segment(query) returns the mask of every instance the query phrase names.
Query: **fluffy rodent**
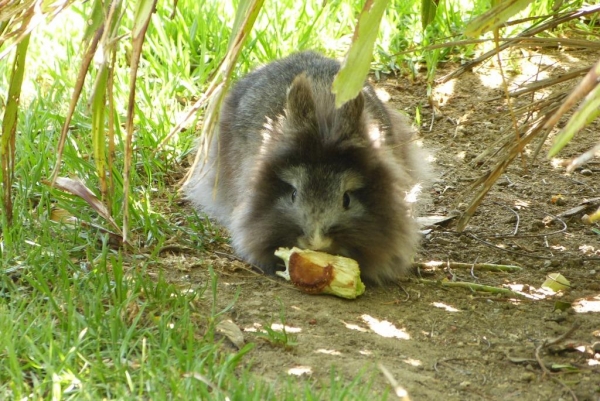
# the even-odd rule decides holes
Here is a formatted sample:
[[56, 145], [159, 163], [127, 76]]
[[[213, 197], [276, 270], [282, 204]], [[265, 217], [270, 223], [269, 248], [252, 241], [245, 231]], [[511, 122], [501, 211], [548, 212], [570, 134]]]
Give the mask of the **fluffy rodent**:
[[227, 96], [221, 112], [218, 141], [213, 141], [208, 159], [194, 174], [186, 189], [186, 195], [193, 205], [228, 228], [235, 251], [244, 259], [271, 274], [278, 268], [280, 260], [273, 255], [276, 248], [296, 246], [351, 257], [359, 263], [363, 280], [376, 283], [393, 280], [407, 273], [421, 238], [406, 197], [416, 184], [426, 179], [427, 165], [424, 154], [412, 144], [414, 132], [403, 116], [382, 103], [367, 82], [358, 96], [340, 108], [335, 108], [331, 85], [340, 66], [338, 62], [313, 52], [301, 52], [262, 67], [237, 82]]

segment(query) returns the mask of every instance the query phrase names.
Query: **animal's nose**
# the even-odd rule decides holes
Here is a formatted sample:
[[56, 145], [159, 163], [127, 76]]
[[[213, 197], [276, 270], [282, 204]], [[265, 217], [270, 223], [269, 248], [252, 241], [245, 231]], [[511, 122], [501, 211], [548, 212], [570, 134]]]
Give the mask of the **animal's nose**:
[[298, 239], [298, 243], [301, 248], [308, 249], [316, 251], [326, 251], [331, 247], [332, 243], [332, 239], [324, 234], [321, 230], [316, 230], [309, 235], [303, 236]]

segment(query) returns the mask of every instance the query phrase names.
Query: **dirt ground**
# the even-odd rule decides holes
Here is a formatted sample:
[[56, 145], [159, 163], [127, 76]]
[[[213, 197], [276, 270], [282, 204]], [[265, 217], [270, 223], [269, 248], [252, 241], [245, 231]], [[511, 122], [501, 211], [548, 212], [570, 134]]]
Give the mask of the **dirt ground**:
[[[258, 344], [245, 360], [252, 365], [251, 372], [274, 382], [286, 375], [321, 388], [330, 384], [332, 366], [341, 381], [371, 381], [374, 397], [389, 392], [389, 399], [397, 399], [393, 383], [413, 400], [600, 400], [600, 235], [599, 226], [582, 224], [581, 215], [595, 211], [600, 203], [599, 168], [593, 161], [569, 175], [545, 157], [554, 131], [535, 162], [530, 160], [538, 141], [525, 148], [526, 170], [517, 159], [491, 190], [462, 234], [456, 231], [456, 220], [424, 227], [424, 239], [416, 261], [510, 264], [523, 268], [516, 272], [491, 272], [461, 268], [422, 269], [422, 278], [433, 281], [427, 284], [413, 276], [395, 286], [367, 289], [364, 295], [352, 301], [329, 296], [315, 296], [302, 293], [277, 278], [260, 276], [234, 258], [226, 244], [208, 253], [163, 254], [162, 270], [170, 279], [183, 285], [201, 285], [209, 280], [206, 266], [212, 265], [219, 276], [219, 304], [226, 305], [239, 289], [239, 297], [228, 317], [243, 333], [244, 341]], [[431, 201], [422, 214], [447, 216], [464, 209], [476, 192], [469, 186], [497, 162], [494, 157], [481, 163], [473, 159], [494, 145], [512, 123], [503, 95], [496, 63], [490, 61], [445, 84], [435, 85], [432, 97], [438, 110], [433, 120], [425, 82], [391, 77], [374, 85], [391, 96], [390, 102], [414, 118], [416, 107], [420, 105], [422, 142], [432, 152], [437, 178], [429, 190]], [[600, 55], [576, 50], [515, 51], [503, 67], [511, 89], [540, 78], [553, 76], [594, 63]], [[599, 122], [583, 131], [558, 157], [574, 157], [591, 148], [598, 140]], [[282, 307], [285, 313], [285, 324], [296, 345], [286, 348], [269, 342], [255, 333], [267, 324], [280, 331]], [[450, 282], [466, 282], [520, 291], [521, 298], [441, 285]], [[561, 273], [570, 283], [571, 289], [557, 293], [541, 288], [549, 273]], [[573, 82], [513, 100], [515, 108], [569, 85]], [[590, 199], [584, 211], [562, 214]], [[457, 67], [449, 65], [438, 73], [439, 78]]]

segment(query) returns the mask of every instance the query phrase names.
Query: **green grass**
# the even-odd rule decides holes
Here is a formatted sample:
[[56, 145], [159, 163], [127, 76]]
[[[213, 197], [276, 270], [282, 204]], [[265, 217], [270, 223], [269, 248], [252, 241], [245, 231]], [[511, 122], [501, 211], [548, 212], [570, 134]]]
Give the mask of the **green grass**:
[[[56, 272], [55, 256], [36, 268], [23, 264], [17, 279], [5, 277], [0, 284], [3, 302], [0, 306], [0, 343], [2, 366], [0, 373], [0, 399], [7, 399], [112, 399], [229, 399], [291, 400], [303, 393], [307, 399], [362, 399], [369, 389], [354, 389], [359, 383], [341, 384], [333, 370], [329, 383], [325, 382], [319, 391], [308, 384], [299, 387], [286, 379], [279, 383], [268, 383], [251, 375], [243, 358], [254, 348], [251, 343], [238, 351], [232, 351], [215, 338], [215, 324], [225, 311], [215, 308], [215, 275], [212, 287], [192, 288], [184, 292], [160, 278], [151, 281], [142, 270], [133, 274], [125, 274], [118, 256], [105, 251], [94, 270], [85, 272], [77, 265], [64, 265]], [[211, 310], [206, 316], [203, 310]]]
[[[196, 373], [212, 383], [219, 383], [221, 388], [232, 389], [244, 384], [236, 377], [239, 372], [243, 378], [244, 369], [238, 369], [240, 358], [253, 347], [248, 346], [236, 353], [222, 352], [220, 343], [214, 341], [214, 323], [221, 313], [210, 307], [212, 297], [207, 295], [206, 288], [196, 288], [184, 294], [160, 278], [156, 282], [144, 276], [143, 272], [125, 276], [119, 256], [106, 252], [98, 258], [96, 268], [88, 272], [75, 265], [63, 265], [57, 273], [54, 258], [38, 267], [22, 267], [21, 278], [15, 282], [4, 281], [2, 287], [6, 303], [0, 309], [0, 319], [3, 328], [0, 338], [4, 368], [0, 373], [0, 393], [3, 399], [21, 399], [27, 396], [44, 399], [54, 394], [73, 399], [127, 398], [182, 399], [191, 394], [206, 398], [209, 388], [202, 381], [186, 376]], [[213, 312], [207, 319], [196, 319], [197, 309], [204, 308], [206, 303]]]
[[[202, 93], [226, 51], [235, 12], [232, 2], [180, 0], [174, 18], [170, 18], [172, 2], [160, 2], [148, 31], [137, 89], [131, 212], [132, 248], [127, 251], [114, 246], [105, 230], [113, 229], [81, 199], [44, 186], [56, 162], [57, 144], [81, 58], [81, 45], [89, 4], [70, 8], [51, 25], [36, 30], [31, 40], [18, 124], [14, 185], [15, 225], [0, 234], [0, 399], [227, 399], [245, 400], [346, 399], [374, 398], [369, 379], [362, 377], [346, 382], [332, 369], [330, 378], [297, 382], [283, 375], [273, 384], [251, 374], [253, 343], [233, 352], [215, 332], [215, 325], [228, 309], [218, 309], [217, 277], [212, 273], [210, 285], [197, 288], [179, 288], [161, 276], [152, 278], [148, 271], [163, 244], [172, 243], [200, 250], [213, 241], [225, 241], [208, 221], [180, 204], [178, 185], [194, 147], [198, 120], [157, 152], [157, 148], [181, 115]], [[342, 0], [300, 2], [267, 0], [235, 71], [236, 78], [261, 64], [301, 49], [317, 49], [337, 58], [346, 52], [361, 4]], [[474, 9], [464, 10], [460, 1], [445, 1], [433, 23], [423, 32], [420, 25], [419, 2], [391, 1], [376, 46], [375, 69], [415, 76], [422, 74], [419, 65], [425, 65], [431, 78], [438, 63], [470, 57], [475, 46], [454, 50], [423, 51], [426, 45], [456, 38], [471, 12], [478, 13], [487, 8], [487, 1], [475, 2]], [[64, 153], [61, 176], [76, 176], [98, 194], [98, 181], [92, 155], [90, 111], [87, 105], [94, 74], [85, 83], [84, 95], [75, 112]], [[118, 223], [121, 215], [124, 129], [128, 85], [130, 41], [124, 38], [116, 55], [115, 86], [116, 153], [113, 175], [116, 184], [109, 206]], [[0, 61], [0, 113], [4, 109], [12, 57]], [[293, 348], [294, 336], [274, 331], [265, 334], [270, 342]], [[81, 220], [78, 224], [62, 223], [53, 218], [55, 210], [63, 210]], [[131, 27], [132, 9], [124, 17], [123, 27]], [[285, 310], [278, 318], [285, 326]], [[252, 341], [265, 341], [258, 335]]]
[[[242, 350], [234, 351], [214, 329], [225, 310], [217, 309], [218, 292], [214, 273], [210, 285], [197, 288], [178, 288], [161, 276], [150, 276], [148, 268], [156, 262], [159, 248], [168, 241], [200, 250], [211, 241], [224, 241], [207, 221], [180, 205], [177, 185], [185, 170], [187, 155], [192, 152], [196, 131], [193, 125], [156, 153], [156, 148], [176, 122], [179, 114], [200, 95], [226, 49], [234, 9], [223, 2], [185, 2], [179, 2], [180, 11], [172, 20], [166, 17], [171, 11], [166, 3], [154, 17], [149, 32], [138, 83], [132, 207], [133, 253], [114, 247], [104, 229], [113, 229], [82, 200], [44, 185], [55, 164], [58, 138], [79, 65], [85, 12], [73, 7], [50, 26], [36, 31], [31, 43], [19, 118], [14, 190], [16, 225], [2, 234], [0, 271], [0, 399], [180, 399], [295, 400], [300, 395], [307, 399], [365, 399], [371, 387], [341, 380], [333, 369], [331, 377], [299, 382], [283, 374], [276, 382], [268, 382], [251, 374], [253, 342], [267, 342], [257, 335]], [[314, 47], [318, 41], [309, 25], [297, 33], [292, 25], [264, 15], [252, 40], [257, 51], [243, 53], [238, 76], [257, 65], [290, 52], [297, 47]], [[92, 156], [90, 112], [86, 104], [94, 75], [86, 81], [83, 98], [76, 109], [63, 158], [61, 176], [75, 175], [94, 191], [99, 187]], [[120, 126], [125, 120], [128, 74], [126, 43], [118, 54], [115, 73], [116, 119]], [[122, 199], [123, 131], [116, 130], [115, 187], [110, 206], [118, 223]], [[5, 99], [10, 62], [0, 62], [0, 97]], [[349, 35], [354, 12], [342, 3], [327, 6], [338, 11], [346, 7], [344, 35]], [[52, 214], [62, 209], [83, 223], [70, 224], [57, 222]], [[294, 341], [289, 335], [273, 332], [270, 339], [289, 346]], [[305, 19], [325, 12], [307, 9]], [[287, 46], [273, 47], [273, 38], [287, 42]], [[323, 16], [314, 23], [325, 24]]]

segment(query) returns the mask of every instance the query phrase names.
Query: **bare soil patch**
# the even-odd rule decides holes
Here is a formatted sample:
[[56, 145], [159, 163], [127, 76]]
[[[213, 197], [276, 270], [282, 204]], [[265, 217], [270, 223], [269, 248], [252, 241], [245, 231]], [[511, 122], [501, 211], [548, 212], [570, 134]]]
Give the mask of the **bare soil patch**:
[[[582, 214], [596, 210], [600, 202], [594, 201], [588, 209], [569, 216], [556, 217], [588, 199], [600, 197], [600, 168], [594, 162], [568, 176], [544, 157], [551, 141], [547, 142], [536, 161], [530, 160], [537, 142], [525, 149], [526, 169], [516, 160], [494, 186], [463, 233], [456, 233], [455, 221], [428, 227], [417, 260], [425, 262], [432, 260], [474, 263], [500, 263], [520, 266], [523, 270], [513, 273], [440, 268], [422, 272], [423, 279], [462, 281], [522, 291], [524, 297], [519, 299], [483, 292], [424, 284], [414, 277], [391, 287], [369, 288], [363, 296], [353, 301], [301, 293], [278, 278], [261, 276], [233, 257], [225, 244], [210, 251], [163, 255], [157, 268], [181, 286], [202, 285], [210, 281], [207, 266], [212, 265], [219, 277], [219, 304], [228, 305], [239, 290], [239, 297], [228, 317], [243, 331], [246, 341], [258, 344], [245, 360], [252, 364], [252, 373], [276, 382], [295, 368], [301, 368], [296, 380], [320, 387], [329, 386], [332, 367], [341, 381], [371, 381], [373, 396], [394, 392], [378, 365], [383, 365], [414, 400], [600, 400], [600, 235], [581, 221]], [[482, 164], [471, 162], [483, 151], [490, 148], [512, 122], [505, 99], [489, 100], [503, 95], [495, 62], [489, 62], [435, 89], [433, 97], [440, 113], [433, 119], [424, 83], [389, 77], [375, 86], [389, 93], [391, 102], [414, 117], [416, 105], [421, 109], [423, 145], [432, 150], [437, 179], [429, 190], [431, 201], [423, 215], [449, 215], [464, 208], [474, 194], [469, 185], [495, 163], [494, 158]], [[552, 76], [593, 63], [599, 55], [574, 50], [569, 52], [519, 53], [518, 61], [504, 67], [511, 87], [544, 74]], [[287, 349], [270, 343], [255, 333], [266, 325], [281, 323], [280, 311], [284, 310], [287, 329], [298, 344]], [[600, 125], [596, 122], [583, 131], [560, 156], [564, 158], [576, 156], [596, 144]], [[571, 282], [572, 289], [554, 295], [540, 287], [550, 273], [560, 273]], [[531, 102], [542, 94], [537, 93], [533, 97], [514, 99], [514, 107]], [[566, 338], [551, 347], [542, 345], [567, 333]], [[566, 302], [574, 306], [565, 310], [556, 309]], [[224, 346], [233, 346], [225, 339]]]

